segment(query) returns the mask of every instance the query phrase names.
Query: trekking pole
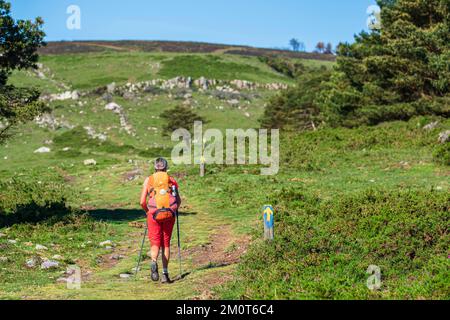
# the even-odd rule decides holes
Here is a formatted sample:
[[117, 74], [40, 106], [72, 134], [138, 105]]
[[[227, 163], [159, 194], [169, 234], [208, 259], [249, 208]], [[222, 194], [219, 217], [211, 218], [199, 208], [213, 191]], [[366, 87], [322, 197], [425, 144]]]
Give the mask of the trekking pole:
[[181, 252], [181, 247], [180, 232], [179, 215], [178, 209], [176, 213], [177, 219], [176, 217], [177, 223], [177, 229], [178, 247], [178, 254], [179, 262], [180, 276], [180, 280], [182, 277], [182, 269]]
[[137, 278], [137, 274], [139, 270], [141, 261], [142, 259], [142, 253], [146, 238], [148, 230], [148, 226], [146, 221], [145, 232], [144, 230], [144, 235], [141, 246], [139, 256], [137, 265], [135, 269], [135, 279]]

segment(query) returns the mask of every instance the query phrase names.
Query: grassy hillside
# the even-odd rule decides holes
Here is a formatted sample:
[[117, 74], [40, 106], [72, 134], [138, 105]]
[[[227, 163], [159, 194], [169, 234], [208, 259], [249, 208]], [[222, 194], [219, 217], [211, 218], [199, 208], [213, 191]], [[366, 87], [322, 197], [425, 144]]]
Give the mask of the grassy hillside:
[[[423, 117], [411, 120], [355, 129], [327, 129], [305, 133], [283, 133], [281, 143], [281, 171], [276, 177], [261, 177], [257, 166], [208, 166], [206, 178], [200, 178], [196, 166], [173, 166], [170, 173], [179, 180], [184, 201], [181, 217], [184, 278], [170, 286], [150, 283], [148, 258], [136, 282], [118, 277], [134, 268], [142, 233], [142, 214], [137, 201], [142, 183], [150, 172], [151, 160], [158, 155], [170, 156], [172, 142], [161, 134], [163, 123], [160, 114], [183, 103], [209, 121], [205, 128], [257, 128], [268, 97], [277, 92], [261, 88], [225, 95], [215, 90], [153, 89], [126, 97], [115, 93], [108, 98], [100, 88], [114, 82], [117, 86], [155, 79], [169, 79], [179, 76], [225, 80], [247, 80], [262, 84], [273, 83], [294, 84], [292, 80], [274, 71], [253, 55], [226, 54], [217, 48], [207, 53], [150, 52], [103, 47], [96, 52], [41, 56], [43, 76], [30, 72], [16, 73], [11, 81], [18, 85], [35, 85], [47, 93], [59, 93], [79, 89], [80, 99], [50, 102], [57, 125], [40, 127], [36, 122], [19, 127], [14, 138], [0, 148], [1, 215], [24, 214], [33, 221], [10, 225], [14, 219], [4, 221], [0, 231], [0, 298], [134, 299], [212, 298], [322, 298], [327, 299], [360, 298], [449, 298], [448, 258], [449, 167], [435, 162], [433, 157], [439, 132], [450, 129], [450, 120]], [[269, 244], [261, 242], [261, 206], [271, 202], [276, 208], [276, 242]], [[68, 266], [75, 263], [82, 268], [83, 280], [82, 290], [67, 290], [64, 283], [57, 282]], [[382, 288], [373, 292], [366, 288], [366, 269], [371, 264], [379, 265], [382, 273]], [[118, 115], [104, 108], [111, 100], [120, 105], [136, 135], [131, 135], [121, 128]], [[55, 255], [60, 255], [57, 269], [41, 270], [38, 263], [46, 259], [56, 260]], [[307, 66], [332, 65], [330, 61], [300, 60]], [[86, 126], [107, 137], [105, 141], [89, 136]], [[423, 130], [424, 125], [437, 120], [440, 124], [432, 130]], [[110, 239], [115, 246], [105, 249], [99, 243]], [[55, 216], [49, 220], [37, 213], [50, 211]], [[49, 153], [33, 153], [44, 145], [50, 149]], [[172, 275], [178, 274], [177, 263], [172, 263], [170, 270]], [[83, 165], [86, 159], [95, 159], [96, 166]], [[36, 244], [47, 246], [47, 250], [36, 250]], [[29, 260], [36, 262], [34, 267], [26, 267]], [[19, 188], [30, 192], [15, 192]]]

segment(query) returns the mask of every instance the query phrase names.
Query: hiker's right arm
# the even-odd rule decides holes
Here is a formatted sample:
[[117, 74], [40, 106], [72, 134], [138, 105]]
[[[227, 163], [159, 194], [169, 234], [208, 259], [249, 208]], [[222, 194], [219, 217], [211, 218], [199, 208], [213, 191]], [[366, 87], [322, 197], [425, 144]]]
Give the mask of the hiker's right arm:
[[148, 210], [147, 205], [147, 201], [148, 189], [147, 191], [148, 185], [148, 178], [147, 178], [144, 183], [141, 194], [140, 203], [141, 206], [143, 210], [147, 213]]

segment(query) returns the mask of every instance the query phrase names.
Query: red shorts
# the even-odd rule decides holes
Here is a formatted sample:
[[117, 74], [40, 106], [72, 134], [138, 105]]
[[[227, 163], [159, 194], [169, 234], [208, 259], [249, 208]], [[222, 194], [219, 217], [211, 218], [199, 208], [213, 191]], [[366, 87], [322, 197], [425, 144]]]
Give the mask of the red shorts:
[[170, 247], [170, 243], [172, 235], [173, 228], [176, 221], [175, 218], [162, 222], [158, 222], [154, 220], [152, 216], [147, 216], [148, 230], [148, 235], [152, 246], [165, 247]]

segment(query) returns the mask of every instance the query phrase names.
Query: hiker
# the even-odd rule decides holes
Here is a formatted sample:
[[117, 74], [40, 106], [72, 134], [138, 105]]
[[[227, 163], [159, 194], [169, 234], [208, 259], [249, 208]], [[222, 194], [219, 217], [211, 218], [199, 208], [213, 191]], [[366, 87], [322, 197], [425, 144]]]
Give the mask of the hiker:
[[151, 245], [151, 279], [155, 282], [159, 280], [158, 264], [157, 263], [160, 249], [162, 249], [162, 255], [163, 273], [161, 279], [161, 283], [170, 283], [168, 268], [170, 257], [170, 244], [172, 233], [176, 219], [177, 211], [181, 203], [181, 199], [178, 190], [178, 182], [167, 174], [168, 166], [168, 162], [163, 158], [159, 158], [154, 162], [155, 173], [145, 180], [142, 190], [140, 204], [147, 214], [147, 218], [148, 234]]

